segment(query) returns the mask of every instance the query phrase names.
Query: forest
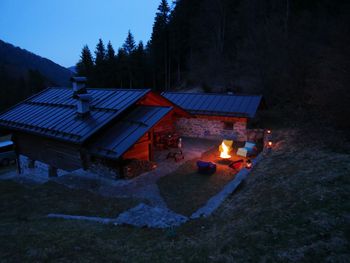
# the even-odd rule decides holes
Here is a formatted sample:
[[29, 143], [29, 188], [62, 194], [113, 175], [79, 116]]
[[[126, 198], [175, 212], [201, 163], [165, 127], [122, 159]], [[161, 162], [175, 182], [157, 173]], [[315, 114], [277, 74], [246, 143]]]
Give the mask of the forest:
[[350, 100], [348, 85], [350, 76], [349, 71], [350, 66], [349, 1], [315, 0], [268, 0], [264, 1], [254, 0], [194, 0], [190, 1], [182, 0], [174, 1], [170, 6], [166, 0], [161, 0], [155, 19], [151, 38], [145, 46], [142, 42], [136, 45], [133, 34], [129, 32], [123, 46], [115, 52], [110, 42], [105, 46], [102, 40], [98, 42], [93, 57], [87, 45], [83, 48], [78, 66], [78, 74], [88, 76], [90, 86], [99, 87], [109, 87], [132, 88], [149, 87], [157, 91], [199, 88], [206, 92], [225, 92], [263, 94], [270, 108], [287, 111], [306, 118], [312, 116], [331, 121], [338, 126], [350, 127], [346, 119], [350, 114], [348, 104]]
[[[344, 128], [350, 126], [347, 118], [350, 114], [350, 94], [348, 90], [350, 61], [350, 31], [350, 2], [343, 0], [264, 0], [179, 0], [170, 2], [161, 0], [154, 21], [152, 35], [147, 43], [137, 42], [130, 30], [123, 45], [115, 49], [108, 40], [96, 39], [96, 47], [83, 46], [80, 60], [77, 64], [78, 75], [88, 76], [89, 87], [106, 88], [150, 88], [157, 91], [198, 89], [207, 92], [232, 92], [264, 95], [269, 109], [286, 112], [298, 118], [323, 120]], [[8, 73], [8, 67], [0, 64], [1, 108], [5, 108], [50, 84], [57, 84], [57, 81], [52, 81], [34, 70], [15, 77]]]

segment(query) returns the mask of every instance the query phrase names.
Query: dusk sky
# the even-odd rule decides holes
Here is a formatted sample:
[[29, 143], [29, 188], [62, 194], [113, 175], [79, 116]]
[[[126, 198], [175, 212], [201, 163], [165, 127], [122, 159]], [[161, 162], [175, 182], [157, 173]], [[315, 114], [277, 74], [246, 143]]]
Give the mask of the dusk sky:
[[116, 50], [122, 45], [127, 35], [129, 28], [134, 35], [137, 42], [141, 40], [147, 42], [150, 37], [155, 14], [161, 0], [29, 0], [0, 0], [0, 39], [30, 51], [43, 57], [48, 58], [61, 65], [67, 67], [75, 65], [79, 58], [82, 47], [87, 44], [93, 53], [99, 37], [106, 43], [110, 40], [113, 46]]

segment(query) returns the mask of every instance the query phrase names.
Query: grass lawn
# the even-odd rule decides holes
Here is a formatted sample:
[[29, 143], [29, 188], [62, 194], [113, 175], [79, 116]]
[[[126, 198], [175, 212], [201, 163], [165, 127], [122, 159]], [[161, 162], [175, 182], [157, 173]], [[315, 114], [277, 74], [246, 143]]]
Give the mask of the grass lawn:
[[[162, 178], [157, 182], [162, 196], [165, 200], [169, 208], [178, 213], [189, 216], [199, 208], [204, 205], [205, 205], [208, 200], [222, 189], [226, 184], [232, 180], [237, 172], [226, 165], [228, 164], [220, 164], [218, 147], [215, 147], [203, 154], [200, 159], [206, 161], [213, 161], [217, 162], [217, 170], [215, 174], [211, 175], [203, 175], [198, 173], [196, 163], [198, 159], [195, 159], [187, 161], [172, 173]], [[236, 155], [233, 159], [239, 159]]]
[[136, 200], [108, 198], [104, 198], [84, 190], [70, 189], [62, 185], [53, 182], [49, 182], [42, 185], [30, 186], [25, 186], [12, 181], [0, 181], [0, 199], [8, 202], [2, 202], [1, 220], [17, 218], [21, 220], [30, 220], [39, 218], [51, 213], [59, 213], [75, 215], [97, 216], [108, 217], [115, 217], [121, 212], [136, 205]]

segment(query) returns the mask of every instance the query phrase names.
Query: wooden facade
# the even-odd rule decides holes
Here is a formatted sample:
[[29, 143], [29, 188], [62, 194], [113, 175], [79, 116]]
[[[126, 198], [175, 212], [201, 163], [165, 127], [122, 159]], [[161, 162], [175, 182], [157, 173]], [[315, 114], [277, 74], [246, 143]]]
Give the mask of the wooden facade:
[[153, 160], [152, 139], [152, 132], [148, 132], [141, 138], [125, 153], [124, 153], [122, 158], [125, 160], [126, 159], [131, 159], [146, 160], [150, 161]]
[[33, 160], [37, 160], [45, 163], [53, 167], [63, 169], [69, 171], [75, 170], [83, 167], [83, 159], [81, 155], [80, 148], [78, 145], [71, 144], [51, 139], [24, 133], [15, 132], [13, 135], [13, 140], [16, 146], [16, 152], [21, 155], [24, 155]]

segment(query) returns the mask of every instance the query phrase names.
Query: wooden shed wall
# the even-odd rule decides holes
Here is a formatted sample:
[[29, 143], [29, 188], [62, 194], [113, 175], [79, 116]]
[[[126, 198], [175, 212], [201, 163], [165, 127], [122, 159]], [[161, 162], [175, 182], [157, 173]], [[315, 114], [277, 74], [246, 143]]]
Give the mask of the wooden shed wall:
[[122, 158], [125, 159], [133, 159], [144, 160], [148, 160], [152, 159], [152, 149], [151, 151], [152, 145], [152, 137], [151, 132], [148, 132], [135, 143], [128, 151], [124, 153]]
[[13, 137], [16, 146], [16, 150], [19, 154], [23, 154], [31, 159], [40, 161], [50, 165], [56, 168], [70, 171], [82, 168], [82, 164], [80, 152], [78, 146], [70, 144], [63, 142], [51, 140], [50, 139], [33, 135], [21, 133], [15, 133]]
[[173, 111], [168, 114], [156, 125], [155, 125], [153, 129], [154, 133], [161, 133], [174, 132], [175, 130], [175, 123], [176, 117], [174, 113], [174, 111]]

